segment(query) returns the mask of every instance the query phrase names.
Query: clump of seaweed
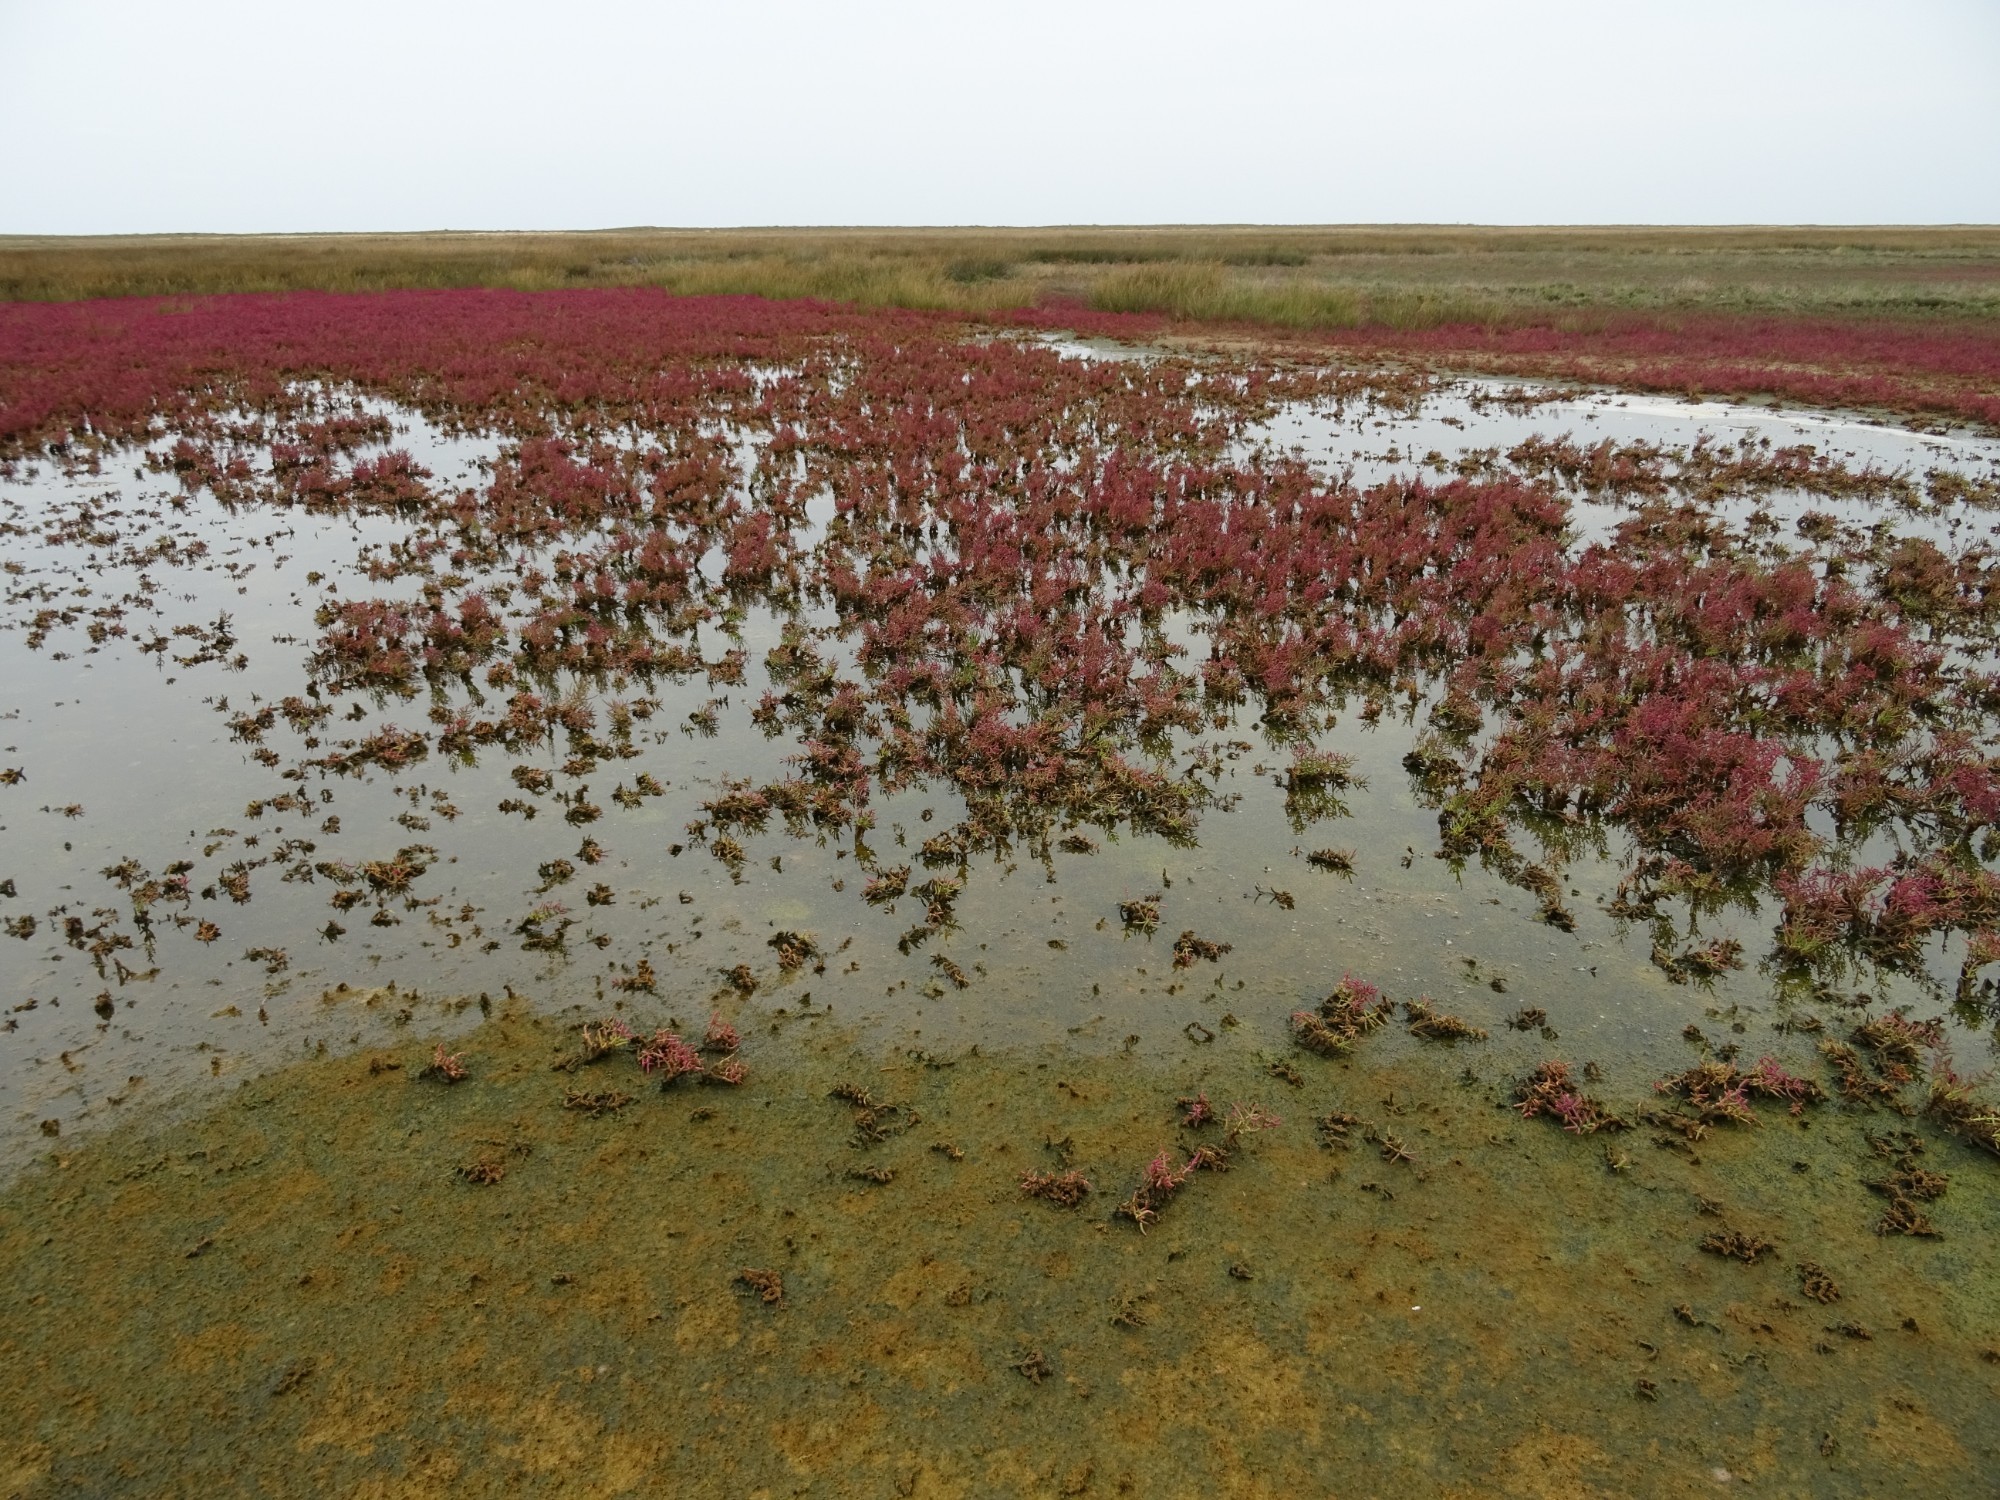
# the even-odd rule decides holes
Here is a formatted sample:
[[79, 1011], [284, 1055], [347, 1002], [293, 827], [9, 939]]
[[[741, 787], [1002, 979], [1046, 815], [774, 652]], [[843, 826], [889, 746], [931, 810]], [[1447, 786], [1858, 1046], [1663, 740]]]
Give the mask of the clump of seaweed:
[[1384, 1025], [1393, 1014], [1393, 1002], [1384, 997], [1376, 986], [1347, 974], [1333, 992], [1314, 1010], [1297, 1010], [1289, 1017], [1294, 1042], [1303, 1049], [1328, 1056], [1344, 1056], [1368, 1033]]
[[1297, 751], [1286, 775], [1286, 785], [1293, 790], [1316, 789], [1344, 790], [1367, 784], [1353, 773], [1353, 757], [1343, 754], [1313, 749], [1302, 749]]
[[1791, 1115], [1801, 1114], [1805, 1105], [1823, 1102], [1826, 1098], [1825, 1088], [1816, 1081], [1791, 1074], [1771, 1056], [1765, 1054], [1752, 1068], [1742, 1075], [1745, 1088], [1754, 1096], [1785, 1102]]
[[1355, 855], [1353, 850], [1336, 848], [1323, 848], [1310, 852], [1306, 857], [1307, 864], [1316, 869], [1350, 878], [1355, 872]]
[[1040, 1348], [1024, 1346], [1018, 1347], [1008, 1366], [1037, 1386], [1055, 1374], [1054, 1368]]
[[1456, 1016], [1438, 1011], [1430, 997], [1423, 996], [1404, 1003], [1404, 1013], [1410, 1034], [1426, 1040], [1453, 1042], [1463, 1039], [1487, 1040], [1489, 1034], [1486, 1030], [1475, 1027]]
[[1513, 1102], [1523, 1119], [1532, 1119], [1546, 1115], [1558, 1121], [1565, 1130], [1578, 1135], [1593, 1133], [1601, 1129], [1628, 1129], [1630, 1123], [1610, 1112], [1597, 1100], [1584, 1094], [1571, 1077], [1569, 1064], [1558, 1059], [1542, 1062], [1516, 1089]]
[[747, 1081], [747, 1067], [734, 1054], [710, 1062], [705, 1069], [703, 1075], [706, 1082], [727, 1087], [736, 1087]]
[[1840, 1299], [1840, 1288], [1833, 1278], [1823, 1267], [1810, 1260], [1800, 1261], [1797, 1267], [1803, 1294], [1821, 1304], [1830, 1304]]
[[865, 1149], [911, 1129], [921, 1122], [921, 1116], [898, 1103], [876, 1100], [866, 1088], [852, 1083], [839, 1083], [829, 1092], [829, 1096], [848, 1104], [853, 1112], [853, 1132], [848, 1143], [857, 1149]]
[[1825, 1089], [1815, 1081], [1790, 1074], [1773, 1057], [1765, 1056], [1747, 1072], [1719, 1059], [1708, 1059], [1681, 1073], [1655, 1082], [1656, 1092], [1677, 1098], [1677, 1110], [1653, 1115], [1655, 1122], [1671, 1126], [1694, 1140], [1709, 1125], [1722, 1122], [1754, 1125], [1759, 1122], [1750, 1102], [1752, 1096], [1783, 1101], [1794, 1116], [1802, 1113], [1805, 1105], [1825, 1100]]
[[1110, 1321], [1116, 1327], [1134, 1330], [1145, 1327], [1150, 1320], [1146, 1305], [1152, 1298], [1153, 1292], [1149, 1289], [1122, 1291], [1112, 1298]]
[[1121, 922], [1126, 929], [1150, 934], [1157, 929], [1161, 913], [1161, 898], [1157, 895], [1118, 902], [1118, 909]]
[[1362, 1123], [1358, 1116], [1344, 1111], [1333, 1111], [1316, 1119], [1315, 1124], [1324, 1146], [1329, 1149], [1352, 1150], [1352, 1131]]
[[1840, 1097], [1844, 1102], [1871, 1105], [1879, 1102], [1896, 1101], [1898, 1094], [1897, 1086], [1869, 1072], [1857, 1050], [1846, 1043], [1828, 1039], [1821, 1042], [1819, 1050], [1833, 1066], [1838, 1076], [1837, 1088]]
[[1340, 793], [1365, 786], [1365, 780], [1353, 773], [1353, 758], [1339, 753], [1309, 749], [1295, 751], [1294, 759], [1283, 780], [1286, 813], [1293, 827], [1302, 831], [1310, 822], [1346, 816], [1349, 811]]
[[1091, 1190], [1091, 1186], [1081, 1171], [1073, 1169], [1059, 1173], [1046, 1173], [1029, 1170], [1022, 1175], [1018, 1186], [1025, 1196], [1041, 1199], [1063, 1208], [1074, 1208], [1083, 1202]]
[[1873, 1018], [1857, 1026], [1849, 1036], [1852, 1042], [1870, 1053], [1877, 1069], [1886, 1081], [1898, 1087], [1914, 1082], [1922, 1071], [1925, 1054], [1943, 1045], [1943, 1020], [1935, 1018], [1924, 1022], [1913, 1022], [1898, 1010]]
[[863, 899], [873, 905], [891, 905], [906, 892], [912, 867], [905, 865], [879, 871], [868, 880], [863, 890]]
[[1184, 930], [1173, 944], [1173, 967], [1178, 970], [1191, 967], [1198, 961], [1205, 960], [1216, 962], [1232, 950], [1232, 944], [1215, 942], [1198, 937], [1192, 930]]
[[624, 1049], [636, 1038], [628, 1024], [616, 1017], [604, 1020], [584, 1023], [579, 1029], [579, 1050], [560, 1059], [554, 1066], [559, 1071], [573, 1071]]
[[1651, 951], [1651, 960], [1673, 983], [1684, 984], [1692, 980], [1705, 984], [1711, 983], [1723, 974], [1743, 967], [1741, 942], [1725, 938], [1675, 953], [1656, 942]]
[[1172, 1148], [1163, 1147], [1142, 1170], [1139, 1184], [1128, 1198], [1113, 1211], [1116, 1215], [1130, 1219], [1143, 1234], [1158, 1218], [1161, 1211], [1198, 1170], [1225, 1171], [1244, 1136], [1278, 1127], [1283, 1121], [1256, 1104], [1233, 1103], [1225, 1120], [1221, 1143], [1198, 1145], [1177, 1168]]
[[669, 1029], [659, 1029], [637, 1052], [637, 1061], [642, 1071], [649, 1075], [658, 1073], [663, 1089], [682, 1076], [700, 1076], [704, 1070], [704, 1064], [699, 1052], [676, 1032]]
[[1940, 1055], [1933, 1068], [1931, 1080], [1923, 1111], [1945, 1129], [1968, 1143], [2000, 1157], [2000, 1105], [1977, 1099], [1972, 1092], [1981, 1080], [1961, 1077], [1951, 1067], [1949, 1061]]
[[775, 951], [781, 971], [790, 974], [821, 959], [821, 950], [814, 934], [781, 929], [767, 940], [767, 945]]
[[1763, 1255], [1777, 1249], [1775, 1243], [1760, 1236], [1725, 1226], [1706, 1235], [1699, 1244], [1704, 1252], [1753, 1264]]
[[1933, 1202], [1944, 1196], [1950, 1183], [1947, 1175], [1931, 1171], [1919, 1164], [1925, 1143], [1915, 1134], [1906, 1131], [1867, 1137], [1874, 1154], [1890, 1163], [1891, 1169], [1886, 1177], [1869, 1181], [1868, 1186], [1888, 1199], [1888, 1206], [1876, 1227], [1877, 1234], [1898, 1234], [1926, 1238], [1938, 1238], [1940, 1233], [1920, 1205]]

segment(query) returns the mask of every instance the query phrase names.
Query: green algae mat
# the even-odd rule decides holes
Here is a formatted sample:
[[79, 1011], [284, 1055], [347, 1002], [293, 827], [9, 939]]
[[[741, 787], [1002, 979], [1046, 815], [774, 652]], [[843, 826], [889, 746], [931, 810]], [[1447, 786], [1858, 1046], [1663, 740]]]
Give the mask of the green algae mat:
[[[1992, 1197], [1955, 1190], [1929, 1203], [1936, 1240], [1876, 1234], [1885, 1181], [1907, 1153], [1942, 1178], [1989, 1170], [1948, 1138], [1863, 1119], [1773, 1118], [1759, 1129], [1677, 1150], [1625, 1132], [1607, 1148], [1522, 1116], [1489, 1061], [1384, 1030], [1365, 1063], [1306, 1057], [1283, 1079], [1237, 1027], [1183, 1065], [1047, 1051], [875, 1054], [812, 1017], [743, 1040], [748, 1076], [735, 1087], [646, 1075], [625, 1046], [588, 1061], [581, 1023], [521, 1008], [454, 1041], [458, 1082], [426, 1071], [438, 1050], [419, 1043], [287, 1066], [185, 1120], [127, 1125], [26, 1174], [0, 1212], [10, 1493], [695, 1494], [1684, 1494], [1727, 1482], [1771, 1494], [1977, 1493], [1999, 1459], [2000, 1307], [1991, 1290]], [[1227, 1159], [1191, 1175], [1144, 1227], [1120, 1212], [1162, 1151], [1177, 1164], [1205, 1145]], [[1021, 1187], [1073, 1174], [1083, 1186], [1066, 1205]], [[1229, 1137], [1231, 1104], [1278, 1123]]]

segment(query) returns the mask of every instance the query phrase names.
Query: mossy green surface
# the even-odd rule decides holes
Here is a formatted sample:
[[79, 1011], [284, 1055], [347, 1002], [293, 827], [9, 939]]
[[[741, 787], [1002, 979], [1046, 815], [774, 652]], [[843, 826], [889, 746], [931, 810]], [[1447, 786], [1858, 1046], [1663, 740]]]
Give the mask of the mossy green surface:
[[[1765, 1495], [1986, 1494], [2000, 1475], [2000, 1302], [1990, 1161], [1928, 1133], [1926, 1163], [1958, 1180], [1931, 1208], [1942, 1238], [1879, 1237], [1868, 1134], [1909, 1122], [1826, 1106], [1668, 1151], [1640, 1132], [1580, 1139], [1515, 1115], [1483, 1045], [1427, 1046], [1391, 1028], [1345, 1062], [1262, 1050], [1247, 1026], [1172, 1063], [1133, 1055], [865, 1053], [825, 1020], [788, 1016], [744, 1041], [749, 1080], [735, 1089], [684, 1079], [663, 1090], [621, 1052], [572, 1070], [578, 1022], [512, 1007], [458, 1042], [469, 1077], [452, 1086], [421, 1076], [429, 1043], [296, 1063], [177, 1120], [159, 1112], [47, 1159], [11, 1184], [0, 1207], [0, 1404], [11, 1416], [0, 1472], [4, 1494], [1681, 1495], [1738, 1477]], [[1196, 1091], [1275, 1109], [1283, 1125], [1240, 1142], [1228, 1171], [1196, 1173], [1146, 1234], [1112, 1212], [1156, 1151], [1217, 1136], [1181, 1126], [1176, 1098]], [[1094, 1186], [1071, 1211], [1022, 1196], [1020, 1174], [1070, 1164]], [[1751, 1266], [1701, 1253], [1700, 1240], [1722, 1223], [1777, 1242]], [[894, 1105], [867, 1142], [842, 1085]], [[1802, 1294], [1803, 1260], [1836, 1279], [1836, 1304]], [[602, 1114], [564, 1106], [570, 1093], [633, 1097]], [[738, 1279], [745, 1269], [780, 1273], [781, 1304]], [[1357, 1117], [1343, 1142], [1314, 1122], [1337, 1111]]]

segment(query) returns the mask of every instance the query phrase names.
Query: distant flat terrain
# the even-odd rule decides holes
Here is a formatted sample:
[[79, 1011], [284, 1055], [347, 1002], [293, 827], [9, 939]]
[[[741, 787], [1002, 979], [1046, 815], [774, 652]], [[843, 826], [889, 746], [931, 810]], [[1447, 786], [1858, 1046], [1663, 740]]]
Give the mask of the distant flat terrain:
[[0, 237], [0, 299], [58, 299], [300, 289], [349, 290], [460, 286], [563, 287], [649, 284], [684, 293], [748, 293], [987, 313], [1057, 301], [1105, 312], [1142, 312], [1304, 329], [1419, 328], [1468, 323], [1592, 328], [1608, 316], [1714, 314], [1881, 319], [2000, 328], [2000, 227], [1721, 227], [1163, 226], [1096, 228], [610, 230], [572, 233], [465, 232], [246, 236]]

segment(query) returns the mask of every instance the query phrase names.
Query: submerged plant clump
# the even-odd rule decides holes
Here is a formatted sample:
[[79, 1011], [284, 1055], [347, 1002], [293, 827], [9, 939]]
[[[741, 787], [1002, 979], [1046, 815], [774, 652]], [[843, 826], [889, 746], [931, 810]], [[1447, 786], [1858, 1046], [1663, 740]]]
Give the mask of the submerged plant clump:
[[1298, 1010], [1289, 1017], [1294, 1041], [1304, 1049], [1329, 1056], [1345, 1056], [1368, 1033], [1386, 1024], [1394, 1012], [1394, 1003], [1371, 984], [1348, 974], [1316, 1010]]
[[1600, 1101], [1585, 1094], [1573, 1079], [1568, 1063], [1552, 1059], [1541, 1064], [1515, 1089], [1514, 1104], [1523, 1119], [1546, 1116], [1555, 1120], [1568, 1132], [1580, 1135], [1607, 1129], [1630, 1129], [1630, 1123], [1606, 1109]]
[[1405, 1018], [1411, 1035], [1428, 1040], [1453, 1041], [1464, 1039], [1487, 1040], [1489, 1033], [1466, 1022], [1459, 1017], [1438, 1011], [1428, 996], [1404, 1003]]
[[1793, 1116], [1801, 1113], [1807, 1104], [1821, 1102], [1827, 1097], [1820, 1083], [1788, 1073], [1773, 1057], [1765, 1056], [1747, 1072], [1725, 1062], [1710, 1060], [1655, 1084], [1656, 1092], [1673, 1097], [1679, 1106], [1673, 1114], [1656, 1114], [1652, 1117], [1694, 1137], [1711, 1123], [1726, 1122], [1754, 1125], [1758, 1122], [1750, 1102], [1753, 1097], [1784, 1102]]
[[1204, 1143], [1193, 1147], [1176, 1167], [1173, 1148], [1164, 1148], [1141, 1170], [1139, 1185], [1113, 1212], [1131, 1221], [1143, 1235], [1158, 1219], [1163, 1208], [1198, 1171], [1226, 1172], [1244, 1136], [1279, 1127], [1283, 1121], [1255, 1104], [1233, 1103], [1223, 1121], [1223, 1133], [1220, 1143]]
[[1020, 1190], [1028, 1197], [1039, 1198], [1064, 1208], [1073, 1208], [1080, 1204], [1091, 1190], [1091, 1185], [1080, 1171], [1072, 1169], [1061, 1173], [1025, 1172], [1020, 1181]]

